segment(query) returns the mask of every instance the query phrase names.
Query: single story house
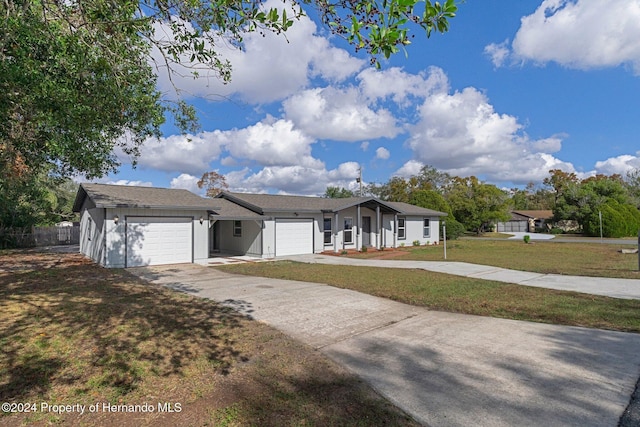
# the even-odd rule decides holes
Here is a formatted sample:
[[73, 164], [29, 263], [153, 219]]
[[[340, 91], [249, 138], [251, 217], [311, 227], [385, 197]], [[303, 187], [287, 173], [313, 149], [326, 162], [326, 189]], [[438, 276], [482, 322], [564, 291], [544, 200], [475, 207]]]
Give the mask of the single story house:
[[222, 192], [215, 198], [203, 198], [187, 190], [98, 184], [81, 184], [74, 203], [74, 212], [80, 212], [80, 252], [106, 267], [125, 267], [206, 261], [212, 254], [251, 255], [264, 258], [350, 249], [396, 247], [418, 242], [422, 245], [439, 243], [439, 220], [445, 213], [419, 207], [404, 203], [387, 202], [371, 197], [357, 197], [338, 199], [314, 197]]
[[550, 224], [553, 218], [553, 212], [550, 210], [515, 210], [510, 212], [511, 216], [509, 221], [497, 223], [497, 232], [503, 232], [507, 233], [512, 232], [530, 232], [532, 233], [544, 228], [548, 224]]

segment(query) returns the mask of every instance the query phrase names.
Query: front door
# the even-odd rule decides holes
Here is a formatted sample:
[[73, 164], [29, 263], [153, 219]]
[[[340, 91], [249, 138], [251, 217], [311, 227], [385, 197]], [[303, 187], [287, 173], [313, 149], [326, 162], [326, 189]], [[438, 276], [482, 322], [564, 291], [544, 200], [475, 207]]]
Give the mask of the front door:
[[362, 245], [365, 246], [370, 246], [371, 244], [371, 240], [370, 236], [371, 232], [371, 217], [367, 216], [363, 216], [365, 217], [362, 217]]

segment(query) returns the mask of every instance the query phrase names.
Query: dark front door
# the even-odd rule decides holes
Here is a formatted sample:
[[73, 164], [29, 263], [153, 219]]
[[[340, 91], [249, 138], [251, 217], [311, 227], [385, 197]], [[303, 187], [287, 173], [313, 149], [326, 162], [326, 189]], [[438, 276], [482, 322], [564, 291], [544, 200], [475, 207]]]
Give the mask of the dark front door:
[[365, 246], [370, 246], [371, 244], [371, 217], [367, 216], [363, 217], [362, 218], [362, 245]]

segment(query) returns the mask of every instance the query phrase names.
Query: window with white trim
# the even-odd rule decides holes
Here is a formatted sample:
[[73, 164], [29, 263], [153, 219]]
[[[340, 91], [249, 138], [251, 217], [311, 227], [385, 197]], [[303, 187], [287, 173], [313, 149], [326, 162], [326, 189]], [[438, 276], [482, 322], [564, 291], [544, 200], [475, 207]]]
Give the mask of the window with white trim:
[[351, 217], [345, 217], [344, 220], [344, 243], [353, 243], [353, 218]]
[[233, 236], [236, 237], [241, 237], [242, 235], [242, 221], [238, 220], [234, 220], [233, 227]]
[[430, 237], [430, 219], [426, 218], [424, 218], [423, 221], [423, 237], [428, 238], [426, 237]]
[[406, 237], [406, 233], [405, 218], [398, 218], [397, 231], [398, 240], [399, 239], [405, 239]]
[[331, 245], [332, 241], [332, 219], [329, 217], [325, 217], [324, 220], [323, 230], [324, 232], [324, 244], [327, 245]]

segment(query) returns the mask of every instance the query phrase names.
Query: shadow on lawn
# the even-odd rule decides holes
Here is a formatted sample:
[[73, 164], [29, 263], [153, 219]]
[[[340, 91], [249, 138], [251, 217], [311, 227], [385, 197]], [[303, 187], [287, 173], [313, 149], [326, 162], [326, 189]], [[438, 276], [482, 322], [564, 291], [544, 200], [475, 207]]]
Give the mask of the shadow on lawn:
[[[135, 390], [147, 374], [165, 376], [184, 373], [184, 368], [198, 358], [206, 358], [219, 373], [226, 374], [233, 361], [241, 357], [232, 330], [243, 327], [244, 317], [231, 309], [206, 300], [183, 296], [157, 286], [148, 284], [121, 270], [109, 270], [96, 266], [77, 254], [30, 254], [24, 262], [34, 261], [32, 268], [0, 273], [0, 401], [17, 401], [29, 397], [41, 396], [55, 385], [73, 386], [75, 395], [82, 395], [97, 389], [109, 389], [107, 395], [120, 396]], [[7, 257], [1, 257], [3, 264]]]

